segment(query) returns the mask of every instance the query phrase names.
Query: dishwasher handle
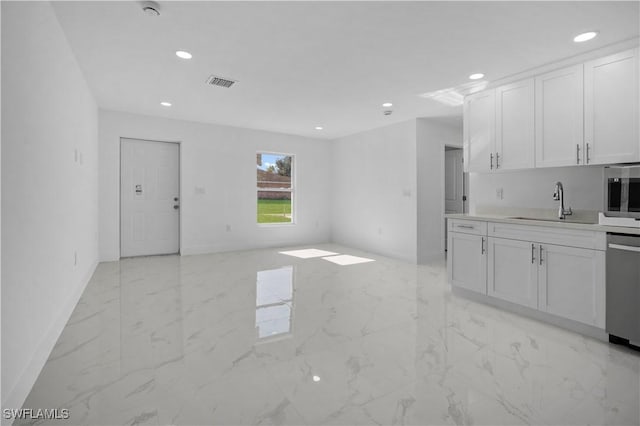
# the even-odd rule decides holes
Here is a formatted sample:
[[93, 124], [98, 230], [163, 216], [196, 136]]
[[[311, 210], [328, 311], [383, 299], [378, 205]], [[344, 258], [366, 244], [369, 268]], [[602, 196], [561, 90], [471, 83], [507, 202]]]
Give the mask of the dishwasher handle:
[[636, 252], [640, 253], [640, 247], [618, 244], [609, 243], [608, 246], [610, 249], [614, 249], [626, 251]]

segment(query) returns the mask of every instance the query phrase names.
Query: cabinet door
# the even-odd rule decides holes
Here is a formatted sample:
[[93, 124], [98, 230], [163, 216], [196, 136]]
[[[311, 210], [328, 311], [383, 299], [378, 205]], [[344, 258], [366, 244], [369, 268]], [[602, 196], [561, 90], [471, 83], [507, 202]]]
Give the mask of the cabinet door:
[[537, 308], [538, 297], [537, 282], [537, 256], [536, 245], [531, 242], [490, 237], [488, 245], [488, 295], [533, 308]]
[[486, 294], [487, 290], [486, 285], [486, 237], [477, 235], [466, 234], [454, 232], [449, 233], [447, 265], [449, 281], [452, 285], [481, 293]]
[[583, 124], [583, 65], [578, 65], [537, 76], [535, 80], [535, 135], [536, 167], [550, 167], [582, 164], [584, 155]]
[[605, 252], [588, 249], [542, 244], [541, 249], [542, 259], [539, 270], [539, 309], [549, 313], [604, 329], [605, 325]]
[[491, 170], [490, 156], [493, 155], [495, 143], [494, 137], [495, 133], [495, 91], [489, 90], [471, 95], [465, 98], [464, 103], [464, 113], [463, 132], [465, 163], [465, 171], [476, 172], [486, 172]]
[[530, 79], [499, 87], [496, 90], [496, 154], [495, 163], [496, 169], [522, 169], [534, 167], [534, 155], [535, 151], [534, 132], [534, 79]]
[[587, 164], [608, 164], [622, 162], [634, 162], [640, 160], [640, 146], [638, 128], [639, 119], [638, 102], [638, 84], [639, 76], [637, 51], [631, 50], [585, 63], [584, 73], [585, 82], [585, 138], [586, 160]]

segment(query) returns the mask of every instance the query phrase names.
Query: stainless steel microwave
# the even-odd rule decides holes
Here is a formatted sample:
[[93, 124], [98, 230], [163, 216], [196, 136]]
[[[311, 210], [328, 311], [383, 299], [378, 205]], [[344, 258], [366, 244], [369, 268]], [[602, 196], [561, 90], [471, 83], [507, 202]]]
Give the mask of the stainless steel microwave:
[[624, 166], [608, 166], [604, 168], [605, 180], [605, 208], [607, 216], [628, 217], [640, 218], [640, 165], [626, 165]]

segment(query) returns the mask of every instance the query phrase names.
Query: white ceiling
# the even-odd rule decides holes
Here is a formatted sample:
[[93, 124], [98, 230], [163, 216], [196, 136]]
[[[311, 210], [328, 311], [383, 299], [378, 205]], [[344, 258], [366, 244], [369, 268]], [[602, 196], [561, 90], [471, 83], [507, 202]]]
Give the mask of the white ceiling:
[[[460, 117], [461, 107], [449, 107], [417, 95], [466, 83], [469, 74], [483, 71], [489, 81], [639, 35], [639, 2], [588, 1], [550, 2], [325, 2], [161, 2], [161, 15], [155, 18], [144, 15], [138, 2], [72, 2], [54, 2], [54, 9], [101, 108], [151, 115], [260, 129], [316, 137], [333, 138], [417, 117]], [[240, 81], [230, 89], [206, 86], [204, 82], [211, 73]], [[580, 44], [573, 43], [572, 36], [593, 28], [601, 32], [595, 40]], [[191, 61], [179, 60], [173, 52], [182, 49], [195, 55]], [[383, 117], [381, 103], [393, 101], [393, 115]], [[158, 105], [164, 99], [173, 103], [171, 109]], [[325, 127], [321, 132], [313, 129], [318, 125]]]

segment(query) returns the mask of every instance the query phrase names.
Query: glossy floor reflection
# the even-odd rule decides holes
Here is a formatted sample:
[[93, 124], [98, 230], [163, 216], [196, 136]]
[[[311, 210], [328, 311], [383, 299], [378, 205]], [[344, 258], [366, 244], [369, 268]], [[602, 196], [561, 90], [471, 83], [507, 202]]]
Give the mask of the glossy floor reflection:
[[123, 424], [189, 425], [310, 424], [362, 425], [496, 424], [611, 424], [632, 425], [640, 423], [640, 358], [639, 354], [458, 297], [447, 286], [444, 261], [421, 267], [334, 245], [319, 245], [316, 249], [369, 258], [372, 262], [343, 266], [318, 258], [301, 258], [285, 255], [274, 249], [210, 255], [147, 257], [100, 264], [26, 402], [25, 408], [69, 408], [70, 419], [46, 424], [112, 425]]

